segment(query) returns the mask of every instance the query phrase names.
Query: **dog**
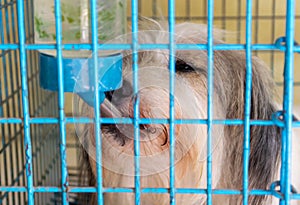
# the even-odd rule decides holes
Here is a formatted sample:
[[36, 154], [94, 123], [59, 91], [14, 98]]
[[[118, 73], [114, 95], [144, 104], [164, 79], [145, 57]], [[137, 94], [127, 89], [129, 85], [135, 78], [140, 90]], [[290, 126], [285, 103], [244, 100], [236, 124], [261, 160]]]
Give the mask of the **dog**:
[[[212, 139], [211, 152], [207, 151], [207, 136], [208, 132], [206, 124], [186, 123], [176, 123], [172, 131], [167, 123], [154, 123], [150, 124], [140, 124], [140, 188], [169, 188], [169, 173], [170, 131], [174, 132], [175, 138], [175, 188], [197, 188], [207, 189], [207, 154], [212, 156], [212, 189], [223, 189], [242, 190], [243, 182], [243, 149], [244, 125], [231, 125], [213, 124], [210, 132]], [[124, 51], [123, 66], [123, 87], [113, 92], [106, 92], [106, 100], [117, 112], [116, 116], [110, 109], [101, 109], [101, 117], [120, 117], [133, 118], [135, 99], [139, 98], [139, 117], [150, 119], [170, 119], [169, 103], [169, 50], [158, 50], [140, 50], [138, 54], [138, 62], [139, 70], [138, 75], [139, 89], [137, 93], [133, 92], [132, 53]], [[174, 114], [176, 120], [193, 119], [204, 120], [208, 118], [207, 112], [208, 108], [208, 87], [207, 50], [177, 50], [175, 56], [175, 69]], [[214, 53], [212, 107], [213, 119], [244, 119], [245, 101], [246, 56], [244, 51], [228, 50], [216, 50]], [[134, 188], [134, 129], [132, 124], [101, 124], [102, 148], [102, 161], [103, 187], [113, 187]], [[256, 189], [267, 190], [274, 181], [279, 180], [282, 132], [281, 128], [274, 125], [270, 126], [262, 126], [252, 125], [250, 129], [250, 145], [248, 185], [249, 190]], [[252, 57], [252, 76], [251, 107], [250, 120], [270, 120], [272, 115], [279, 110], [274, 98], [276, 91], [274, 82], [266, 65], [258, 57]], [[87, 182], [89, 186], [96, 186], [95, 134], [93, 124], [87, 124], [79, 137], [82, 145], [82, 173], [88, 176]], [[207, 44], [207, 26], [190, 23], [183, 23], [175, 26], [175, 40], [177, 44]], [[139, 43], [168, 43], [169, 37], [167, 26], [163, 24], [150, 19], [144, 19], [139, 26]], [[123, 205], [135, 204], [135, 193], [104, 193], [104, 205], [110, 205], [114, 204]], [[176, 204], [205, 204], [207, 199], [205, 194], [176, 194]], [[150, 194], [141, 194], [141, 205], [170, 204], [169, 194]], [[213, 204], [222, 205], [242, 204], [242, 195], [213, 195]], [[270, 195], [250, 195], [248, 200], [250, 205], [260, 205], [275, 204], [279, 201]], [[83, 102], [81, 112], [88, 117], [93, 117], [94, 109]], [[214, 38], [214, 44], [223, 44], [221, 38], [224, 32], [215, 29]], [[96, 194], [90, 194], [82, 204], [97, 204]], [[300, 188], [299, 178], [292, 175], [292, 184]], [[296, 174], [297, 164], [293, 163], [293, 174]], [[299, 152], [293, 153], [294, 160], [300, 156]]]

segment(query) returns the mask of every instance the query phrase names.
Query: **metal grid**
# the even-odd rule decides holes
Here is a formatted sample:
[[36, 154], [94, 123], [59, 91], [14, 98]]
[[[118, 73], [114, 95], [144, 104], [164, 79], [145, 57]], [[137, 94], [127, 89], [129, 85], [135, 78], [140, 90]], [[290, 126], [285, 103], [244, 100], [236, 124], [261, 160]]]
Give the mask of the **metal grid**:
[[[56, 137], [59, 133], [56, 125], [38, 125], [34, 123], [29, 123], [30, 118], [37, 118], [43, 116], [57, 117], [57, 94], [49, 92], [42, 91], [39, 86], [39, 76], [37, 56], [37, 51], [25, 50], [24, 44], [32, 44], [34, 39], [33, 30], [32, 1], [18, 2], [17, 1], [1, 1], [0, 11], [1, 33], [1, 72], [0, 71], [1, 79], [1, 123], [0, 127], [1, 133], [0, 160], [1, 172], [1, 176], [0, 204], [26, 204], [30, 195], [25, 192], [29, 191], [33, 193], [30, 187], [48, 185], [59, 186], [59, 157], [56, 151], [59, 142]], [[46, 194], [36, 194], [36, 201], [38, 204], [47, 198]]]
[[[190, 0], [186, 0], [186, 17], [175, 16], [175, 0], [168, 0], [169, 44], [159, 46], [170, 50], [170, 118], [168, 122], [170, 126], [170, 189], [159, 189], [147, 188], [141, 189], [140, 185], [139, 154], [139, 124], [146, 124], [150, 122], [139, 118], [139, 98], [134, 104], [134, 118], [127, 121], [134, 124], [135, 182], [135, 189], [110, 188], [102, 187], [102, 179], [101, 166], [97, 163], [97, 187], [82, 187], [70, 186], [68, 177], [67, 160], [67, 133], [66, 125], [73, 123], [95, 123], [97, 159], [101, 159], [101, 136], [100, 127], [101, 123], [111, 123], [108, 119], [100, 119], [98, 87], [95, 83], [95, 119], [77, 119], [65, 116], [65, 97], [63, 92], [62, 49], [89, 49], [93, 51], [104, 49], [112, 49], [116, 47], [98, 45], [98, 34], [96, 12], [91, 13], [92, 44], [76, 44], [63, 45], [60, 37], [62, 32], [61, 23], [60, 0], [55, 0], [56, 32], [58, 37], [55, 45], [43, 45], [43, 49], [56, 49], [58, 58], [58, 79], [59, 88], [58, 93], [42, 91], [39, 87], [37, 54], [36, 50], [41, 49], [40, 45], [33, 44], [33, 0], [24, 1], [2, 0], [0, 7], [1, 64], [0, 117], [1, 144], [0, 149], [1, 169], [0, 204], [53, 204], [57, 203], [69, 204], [69, 193], [88, 192], [98, 193], [98, 204], [103, 204], [103, 193], [110, 192], [128, 192], [135, 193], [135, 203], [140, 204], [141, 193], [170, 193], [170, 204], [176, 204], [175, 195], [191, 193], [198, 194], [207, 194], [207, 204], [212, 204], [212, 194], [243, 194], [243, 204], [248, 204], [249, 195], [256, 194], [274, 194], [269, 190], [248, 190], [247, 175], [247, 168], [249, 160], [250, 125], [273, 125], [273, 121], [260, 122], [250, 121], [250, 114], [251, 60], [252, 52], [271, 52], [270, 62], [274, 64], [274, 52], [285, 52], [285, 57], [284, 96], [284, 106], [285, 114], [282, 150], [281, 185], [283, 192], [281, 204], [288, 204], [291, 198], [300, 199], [300, 194], [290, 195], [290, 167], [291, 131], [293, 126], [300, 126], [300, 122], [292, 122], [292, 116], [294, 75], [294, 52], [300, 52], [300, 47], [294, 44], [295, 18], [295, 0], [287, 0], [286, 15], [270, 17], [275, 29], [275, 18], [285, 19], [286, 23], [285, 45], [276, 45], [272, 42], [260, 43], [257, 36], [258, 22], [252, 30], [252, 22], [265, 18], [257, 15], [253, 15], [252, 10], [258, 11], [258, 0], [254, 9], [252, 1], [247, 1], [245, 16], [239, 8], [239, 15], [232, 17], [225, 16], [214, 17], [214, 0], [203, 1], [204, 15], [197, 17], [188, 15], [191, 7]], [[245, 50], [247, 58], [246, 98], [245, 105], [245, 120], [225, 120], [218, 123], [226, 124], [244, 124], [244, 159], [243, 190], [213, 190], [211, 174], [212, 160], [210, 154], [207, 158], [207, 189], [175, 189], [174, 150], [175, 142], [174, 127], [176, 123], [187, 123], [185, 120], [177, 121], [174, 116], [174, 77], [175, 69], [174, 52], [179, 49], [196, 49], [207, 50], [208, 56], [208, 119], [203, 121], [195, 120], [188, 123], [207, 123], [208, 142], [207, 149], [209, 154], [211, 147], [211, 127], [215, 122], [213, 118], [213, 71], [214, 50]], [[200, 20], [208, 24], [208, 33], [207, 44], [201, 45], [174, 45], [174, 26], [176, 22], [183, 20]], [[138, 11], [142, 9], [143, 1], [131, 0], [132, 44], [118, 45], [118, 49], [126, 49], [131, 48], [133, 52], [134, 94], [138, 92], [138, 75], [137, 52], [141, 49], [153, 49], [153, 45], [138, 45]], [[240, 37], [235, 44], [213, 45], [213, 23], [221, 20], [222, 28], [226, 28], [226, 21], [232, 18], [237, 18], [237, 30], [242, 30], [241, 25], [242, 20], [246, 23], [244, 41]], [[156, 17], [158, 13], [156, 4], [157, 0], [153, 0], [152, 16]], [[97, 69], [97, 52], [93, 52], [94, 66]], [[90, 0], [92, 11], [96, 4], [96, 0]], [[53, 192], [60, 198], [59, 202], [53, 199]], [[225, 10], [226, 1], [222, 0], [222, 4]], [[116, 119], [123, 123], [125, 119]], [[241, 9], [241, 2], [237, 5]], [[95, 79], [97, 73], [95, 68]]]

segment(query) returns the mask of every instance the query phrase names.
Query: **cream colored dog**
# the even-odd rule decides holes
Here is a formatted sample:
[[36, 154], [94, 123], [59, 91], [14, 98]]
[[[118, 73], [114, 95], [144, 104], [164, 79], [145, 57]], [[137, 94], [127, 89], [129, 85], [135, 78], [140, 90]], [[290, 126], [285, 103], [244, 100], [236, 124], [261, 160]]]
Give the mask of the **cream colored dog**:
[[[212, 189], [225, 189], [242, 190], [243, 162], [243, 147], [244, 125], [213, 125], [211, 130], [212, 138], [212, 151], [208, 153], [207, 148], [207, 127], [203, 120], [201, 124], [176, 124], [174, 132], [176, 137], [175, 148], [175, 188], [195, 188], [207, 189], [207, 154], [212, 154]], [[140, 101], [139, 107], [140, 118], [154, 119], [169, 119], [169, 55], [168, 50], [141, 50], [138, 54], [139, 74], [138, 72], [139, 88], [138, 96], [133, 93], [132, 86], [132, 55], [128, 52], [124, 52], [123, 67], [124, 76], [123, 87], [116, 91], [107, 93], [106, 103], [110, 104], [112, 110], [102, 107], [101, 117], [134, 117], [133, 105], [138, 97]], [[174, 102], [176, 119], [207, 119], [207, 52], [203, 50], [177, 50], [175, 55], [176, 65]], [[221, 51], [214, 51], [213, 109], [214, 119], [244, 119], [246, 58], [245, 52], [231, 50]], [[133, 126], [129, 124], [124, 125], [116, 124], [102, 124], [102, 155], [103, 187], [115, 187], [134, 188], [134, 153]], [[170, 131], [168, 123], [157, 123], [150, 124], [140, 124], [140, 182], [141, 188], [149, 187], [158, 188], [169, 188], [169, 167]], [[281, 129], [275, 126], [256, 126], [252, 125], [250, 130], [251, 144], [249, 167], [249, 189], [269, 189], [272, 182], [277, 181], [280, 166], [281, 144]], [[252, 73], [251, 120], [270, 120], [273, 113], [278, 110], [274, 102], [275, 86], [266, 66], [260, 59], [252, 57]], [[82, 172], [89, 174], [88, 184], [94, 187], [96, 175], [94, 126], [90, 124], [86, 126], [83, 133], [80, 137], [84, 150]], [[176, 25], [176, 44], [182, 43], [205, 44], [207, 37], [206, 26], [188, 23]], [[168, 43], [168, 33], [164, 26], [152, 20], [148, 19], [139, 27], [145, 30], [139, 33], [139, 43]], [[134, 205], [135, 197], [134, 193], [104, 193], [104, 201], [106, 205]], [[206, 204], [206, 196], [201, 194], [176, 194], [176, 205], [196, 205]], [[293, 138], [293, 159], [292, 182], [296, 188], [300, 188], [299, 167], [299, 138]], [[170, 203], [169, 194], [146, 194], [141, 194], [141, 205], [166, 205]], [[213, 195], [213, 204], [222, 205], [229, 205], [242, 204], [242, 195]], [[275, 197], [259, 196], [250, 195], [248, 204], [255, 205], [265, 205], [277, 202]], [[93, 109], [84, 103], [82, 111], [86, 116], [93, 117]], [[96, 194], [87, 198], [84, 204], [96, 204]], [[221, 40], [215, 39], [213, 44], [222, 44]], [[217, 38], [221, 31], [213, 34]], [[113, 116], [116, 112], [119, 116]]]

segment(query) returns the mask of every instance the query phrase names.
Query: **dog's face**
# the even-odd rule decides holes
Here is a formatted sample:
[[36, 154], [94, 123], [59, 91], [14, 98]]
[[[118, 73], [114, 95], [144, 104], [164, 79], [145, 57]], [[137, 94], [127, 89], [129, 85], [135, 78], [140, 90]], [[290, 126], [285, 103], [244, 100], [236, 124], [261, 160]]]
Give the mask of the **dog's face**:
[[[132, 54], [125, 52], [123, 62], [123, 86], [116, 91], [106, 93], [106, 102], [112, 109], [102, 109], [101, 117], [116, 117], [148, 119], [149, 123], [137, 124], [136, 128], [131, 124], [103, 124], [101, 128], [102, 136], [102, 156], [103, 183], [104, 187], [134, 187], [134, 133], [138, 128], [139, 134], [140, 154], [140, 173], [141, 187], [169, 188], [170, 140], [170, 127], [167, 121], [170, 117], [169, 64], [169, 53], [164, 50], [153, 50], [149, 51], [140, 51], [138, 60], [139, 70], [137, 74], [138, 90], [133, 90]], [[174, 118], [180, 123], [175, 123], [173, 131], [175, 139], [175, 184], [177, 188], [206, 188], [206, 159], [208, 154], [212, 154], [213, 160], [212, 168], [213, 174], [212, 184], [214, 188], [231, 188], [240, 189], [241, 183], [242, 148], [243, 126], [233, 126], [213, 125], [211, 130], [212, 136], [212, 151], [207, 151], [207, 137], [208, 129], [204, 122], [207, 118], [207, 56], [206, 51], [196, 50], [189, 51], [177, 51], [175, 56], [174, 91]], [[213, 106], [213, 119], [243, 119], [244, 106], [245, 58], [244, 53], [235, 51], [220, 51], [214, 53]], [[252, 117], [256, 119], [267, 119], [274, 110], [271, 97], [273, 86], [265, 67], [259, 60], [253, 59], [253, 85]], [[266, 164], [275, 163], [270, 167], [261, 166], [264, 178], [262, 183], [251, 181], [252, 178], [257, 180], [257, 171], [250, 172], [250, 179], [251, 187], [260, 188], [270, 181], [274, 174], [270, 169], [277, 165], [279, 147], [276, 137], [268, 141], [260, 142], [262, 133], [273, 135], [275, 131], [257, 128], [252, 130], [254, 137], [251, 143], [258, 146], [251, 156], [253, 160], [265, 160]], [[176, 27], [176, 43], [206, 43], [206, 27], [194, 24], [181, 24]], [[89, 155], [87, 160], [91, 169], [90, 175], [94, 177], [96, 173], [94, 126], [89, 124], [82, 140], [86, 151]], [[146, 31], [139, 34], [141, 43], [168, 43], [168, 33], [161, 31]], [[134, 204], [134, 194], [126, 193], [105, 193], [105, 204]], [[169, 194], [142, 194], [141, 199], [142, 204], [169, 204]], [[204, 204], [206, 195], [183, 195], [176, 195], [177, 204]], [[269, 159], [265, 156], [259, 156], [273, 148], [274, 156]], [[86, 105], [83, 109], [89, 116], [93, 116], [93, 109]], [[184, 119], [198, 119], [200, 123], [184, 123]], [[260, 204], [262, 199], [253, 199], [253, 204]], [[258, 168], [255, 162], [250, 162], [250, 169], [253, 163], [254, 169]], [[134, 108], [140, 108], [136, 114]], [[214, 41], [218, 44], [222, 42]]]

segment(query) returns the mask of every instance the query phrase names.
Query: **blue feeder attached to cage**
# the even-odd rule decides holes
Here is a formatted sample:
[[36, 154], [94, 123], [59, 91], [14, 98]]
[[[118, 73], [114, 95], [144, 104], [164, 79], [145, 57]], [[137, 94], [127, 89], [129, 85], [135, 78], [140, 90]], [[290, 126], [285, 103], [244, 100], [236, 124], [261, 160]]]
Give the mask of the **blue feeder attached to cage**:
[[[78, 94], [83, 100], [91, 106], [93, 106], [94, 98], [94, 87], [95, 83], [94, 79], [94, 64], [92, 58], [63, 58], [63, 72], [64, 76], [63, 80], [64, 86], [64, 92], [69, 92]], [[98, 58], [98, 80], [100, 100], [102, 102], [105, 96], [103, 92], [114, 90], [120, 88], [122, 81], [122, 54], [114, 54], [116, 55], [107, 56]], [[53, 56], [40, 53], [39, 55], [40, 67], [40, 86], [44, 89], [52, 91], [58, 91], [58, 81], [57, 58]]]
[[[92, 59], [88, 57], [92, 55], [86, 50], [62, 50], [63, 62], [62, 60], [64, 77], [63, 81], [64, 87], [64, 92], [73, 92], [79, 94], [89, 105], [93, 105], [94, 93], [94, 71]], [[61, 0], [60, 6], [61, 12], [61, 25], [62, 30], [60, 38], [63, 44], [73, 44], [75, 48], [79, 48], [78, 44], [86, 44], [91, 43], [91, 7], [88, 0]], [[126, 33], [127, 22], [126, 13], [126, 0], [112, 0], [100, 1], [96, 0], [96, 4], [98, 31], [98, 43], [103, 43], [110, 42], [117, 37]], [[98, 83], [101, 100], [104, 100], [104, 92], [117, 89], [121, 86], [122, 80], [122, 56], [119, 51], [101, 51], [101, 56], [98, 57]], [[35, 0], [34, 22], [35, 34], [35, 43], [42, 44], [55, 44], [57, 36], [56, 31], [55, 6], [53, 1], [39, 0]], [[58, 86], [57, 59], [55, 50], [39, 50], [40, 68], [40, 84], [42, 88], [53, 91], [58, 91]], [[119, 41], [117, 43], [125, 43]]]

